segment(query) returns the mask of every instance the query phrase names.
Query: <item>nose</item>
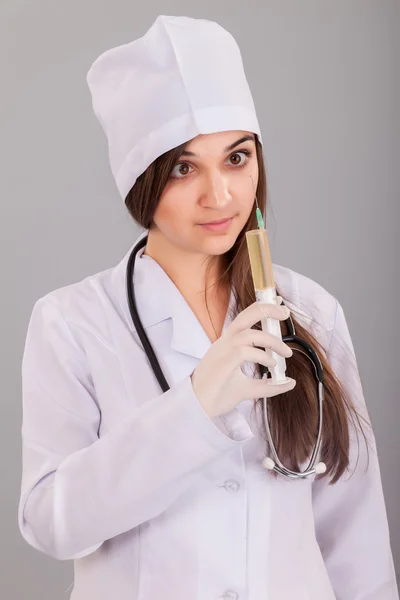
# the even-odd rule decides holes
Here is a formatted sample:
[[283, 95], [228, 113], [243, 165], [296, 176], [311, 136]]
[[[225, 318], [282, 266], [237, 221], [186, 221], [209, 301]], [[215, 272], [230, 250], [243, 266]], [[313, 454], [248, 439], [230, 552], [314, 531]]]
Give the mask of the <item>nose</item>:
[[205, 175], [204, 187], [202, 197], [202, 205], [211, 208], [220, 208], [229, 204], [232, 199], [229, 189], [229, 181], [228, 177], [224, 176], [216, 169]]

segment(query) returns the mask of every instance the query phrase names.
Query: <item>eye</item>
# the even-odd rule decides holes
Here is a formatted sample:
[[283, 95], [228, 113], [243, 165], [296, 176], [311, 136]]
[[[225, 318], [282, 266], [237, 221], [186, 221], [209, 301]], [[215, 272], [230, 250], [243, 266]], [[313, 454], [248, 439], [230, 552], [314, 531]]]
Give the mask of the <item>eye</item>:
[[[229, 155], [229, 160], [231, 165], [237, 169], [246, 166], [252, 154], [251, 150], [238, 150]], [[170, 177], [172, 179], [182, 179], [191, 173], [192, 167], [186, 162], [178, 162], [174, 167], [171, 172]], [[233, 157], [234, 162], [230, 162]]]
[[[187, 168], [191, 167], [188, 163], [184, 162], [180, 162], [175, 165], [171, 173], [170, 177], [174, 179], [181, 179], [187, 175], [188, 173]], [[185, 166], [186, 172], [182, 173], [181, 168]], [[175, 170], [178, 169], [178, 171]]]
[[230, 159], [233, 157], [240, 155], [245, 155], [246, 158], [241, 160], [240, 163], [236, 163], [235, 166], [238, 168], [242, 167], [246, 165], [249, 159], [252, 154], [252, 152], [248, 150], [239, 150], [230, 155]]

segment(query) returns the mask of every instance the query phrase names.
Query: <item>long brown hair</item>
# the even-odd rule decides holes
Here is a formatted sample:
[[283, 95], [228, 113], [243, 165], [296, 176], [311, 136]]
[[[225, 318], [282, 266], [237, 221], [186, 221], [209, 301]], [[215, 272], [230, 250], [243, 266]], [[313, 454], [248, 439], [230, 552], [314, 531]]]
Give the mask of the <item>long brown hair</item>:
[[[298, 382], [293, 390], [269, 399], [270, 424], [277, 452], [284, 465], [298, 471], [313, 451], [318, 419], [318, 398], [313, 366], [304, 353], [295, 351], [299, 346], [292, 342], [293, 356], [287, 359], [287, 375]], [[317, 475], [318, 479], [332, 474], [331, 484], [335, 483], [349, 466], [349, 455], [350, 437], [349, 422], [359, 426], [367, 445], [367, 440], [361, 425], [361, 419], [368, 423], [355, 409], [341, 382], [336, 376], [327, 358], [327, 351], [317, 339], [297, 321], [292, 310], [291, 316], [298, 336], [313, 346], [319, 357], [324, 371], [324, 402], [321, 459], [327, 466], [325, 474]], [[126, 207], [135, 222], [146, 229], [150, 229], [157, 205], [173, 169], [190, 140], [157, 158], [139, 177], [125, 199]], [[246, 230], [258, 228], [254, 210], [250, 216], [231, 249], [221, 257], [223, 264], [223, 273], [217, 285], [224, 288], [233, 286], [236, 302], [232, 318], [256, 300], [252, 278], [245, 234]], [[264, 215], [267, 203], [267, 192], [266, 173], [261, 145], [256, 134], [256, 151], [259, 170], [259, 177], [256, 192], [259, 207]], [[281, 322], [282, 335], [288, 335], [287, 323]], [[262, 409], [262, 398], [255, 399], [255, 409]], [[260, 364], [255, 364], [255, 374], [262, 375]], [[257, 323], [253, 327], [260, 330], [261, 324]]]

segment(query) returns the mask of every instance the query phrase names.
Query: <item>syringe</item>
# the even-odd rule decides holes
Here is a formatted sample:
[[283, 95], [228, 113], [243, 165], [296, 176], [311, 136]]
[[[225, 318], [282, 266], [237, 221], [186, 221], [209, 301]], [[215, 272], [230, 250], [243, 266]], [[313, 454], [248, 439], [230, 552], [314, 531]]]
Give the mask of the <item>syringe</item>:
[[[251, 176], [256, 204], [256, 212], [258, 229], [246, 231], [246, 238], [256, 299], [257, 302], [262, 303], [278, 304], [271, 259], [267, 235], [261, 211], [259, 209], [252, 176]], [[267, 347], [266, 352], [273, 357], [277, 364], [271, 367], [268, 367], [271, 373], [271, 378], [267, 379], [267, 383], [276, 384], [285, 383], [291, 380], [286, 375], [286, 359]], [[261, 319], [262, 330], [272, 334], [282, 340], [280, 321], [270, 317], [266, 317]]]

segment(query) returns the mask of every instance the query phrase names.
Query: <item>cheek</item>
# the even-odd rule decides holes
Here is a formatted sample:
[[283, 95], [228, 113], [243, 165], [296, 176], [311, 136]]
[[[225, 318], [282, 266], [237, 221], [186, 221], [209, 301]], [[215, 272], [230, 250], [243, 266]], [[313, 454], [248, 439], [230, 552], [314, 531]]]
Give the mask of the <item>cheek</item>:
[[174, 231], [182, 228], [185, 223], [190, 221], [191, 210], [190, 205], [184, 197], [177, 193], [163, 195], [161, 198], [154, 215], [154, 220], [159, 228], [160, 229], [166, 231]]
[[[241, 184], [235, 193], [237, 204], [244, 219], [246, 221], [248, 217], [253, 209], [253, 207], [255, 211], [255, 190], [257, 189], [258, 177], [258, 168], [256, 168], [250, 172], [241, 180]], [[252, 175], [252, 179], [249, 176], [250, 173]], [[252, 180], [253, 178], [254, 184], [254, 188], [253, 185]]]

